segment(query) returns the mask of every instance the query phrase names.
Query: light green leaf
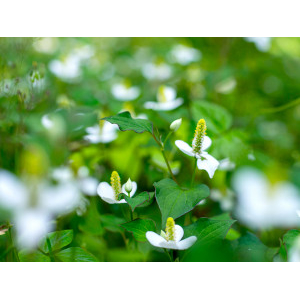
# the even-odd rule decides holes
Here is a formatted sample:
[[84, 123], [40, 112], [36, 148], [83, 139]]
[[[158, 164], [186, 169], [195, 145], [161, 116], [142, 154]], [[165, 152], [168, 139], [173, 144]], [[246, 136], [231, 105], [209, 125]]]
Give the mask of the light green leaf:
[[193, 114], [195, 117], [195, 121], [198, 122], [198, 120], [202, 118], [205, 119], [207, 126], [208, 132], [212, 132], [215, 134], [217, 134], [229, 129], [232, 123], [232, 117], [230, 113], [224, 108], [214, 103], [203, 101], [198, 101], [193, 103], [192, 110]]
[[64, 262], [97, 262], [97, 259], [91, 254], [81, 248], [77, 247], [72, 247], [63, 250], [55, 254], [55, 257]]
[[175, 219], [186, 213], [190, 211], [203, 199], [209, 196], [209, 189], [206, 185], [202, 184], [195, 187], [191, 189], [181, 189], [173, 180], [169, 179], [164, 179], [160, 181], [155, 183], [154, 183], [156, 199], [162, 215], [162, 226], [165, 226], [167, 218], [171, 217]]
[[119, 199], [124, 199], [124, 197], [127, 203], [128, 203], [131, 208], [131, 209], [133, 212], [136, 207], [141, 205], [147, 201], [149, 202], [150, 200], [150, 196], [148, 192], [143, 192], [137, 195], [132, 198], [131, 198], [125, 194], [121, 193], [120, 195], [119, 193]]
[[156, 231], [156, 227], [154, 221], [150, 219], [134, 219], [136, 220], [120, 225], [123, 227], [128, 231], [132, 232], [133, 235], [137, 241], [143, 242], [147, 241], [146, 236], [145, 236], [147, 231]]
[[[52, 250], [53, 251], [60, 249], [68, 245], [72, 242], [73, 238], [73, 230], [65, 230], [61, 231], [58, 231], [50, 233], [46, 236], [49, 238]], [[40, 248], [43, 252], [48, 253], [49, 253], [49, 249], [47, 244], [46, 237], [43, 239], [40, 244]]]
[[117, 124], [119, 127], [121, 131], [125, 131], [132, 130], [136, 132], [137, 133], [141, 133], [146, 131], [152, 134], [153, 132], [153, 125], [151, 121], [143, 119], [133, 119], [128, 111], [120, 113], [114, 116], [106, 117], [102, 119], [105, 120], [113, 124]]
[[184, 237], [194, 236], [193, 235], [197, 237], [197, 243], [201, 243], [201, 245], [208, 244], [220, 240], [224, 239], [235, 220], [216, 220], [205, 218], [200, 218], [194, 223], [184, 228]]

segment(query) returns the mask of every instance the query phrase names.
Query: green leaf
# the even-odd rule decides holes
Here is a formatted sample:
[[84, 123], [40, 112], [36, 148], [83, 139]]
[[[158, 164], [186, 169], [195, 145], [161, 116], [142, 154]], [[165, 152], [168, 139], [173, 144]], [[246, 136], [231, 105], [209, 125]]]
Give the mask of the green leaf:
[[124, 197], [127, 203], [128, 203], [131, 208], [132, 212], [138, 206], [139, 206], [145, 202], [148, 201], [149, 203], [150, 199], [150, 194], [147, 192], [143, 192], [138, 195], [137, 195], [132, 198], [123, 193], [119, 194], [119, 199], [124, 199]]
[[[73, 230], [65, 230], [61, 231], [58, 231], [50, 233], [46, 236], [49, 238], [52, 250], [53, 251], [60, 249], [68, 245], [72, 242], [73, 238]], [[43, 239], [40, 244], [40, 248], [43, 252], [48, 253], [49, 253], [49, 249], [47, 244], [46, 237]]]
[[224, 239], [235, 220], [216, 220], [205, 218], [200, 218], [194, 223], [184, 228], [184, 236], [187, 237], [194, 235], [197, 237], [197, 243], [201, 243], [201, 245], [208, 244], [217, 241], [215, 240], [220, 240]]
[[230, 113], [224, 108], [216, 104], [210, 102], [202, 101], [198, 101], [193, 103], [192, 110], [193, 114], [195, 117], [195, 121], [198, 122], [198, 120], [202, 118], [205, 119], [207, 126], [208, 132], [212, 132], [216, 134], [220, 133], [230, 128], [230, 127], [232, 123], [232, 117]]
[[133, 235], [137, 241], [143, 242], [147, 241], [146, 236], [145, 236], [147, 231], [156, 231], [156, 227], [154, 221], [150, 219], [134, 219], [136, 220], [120, 225], [123, 227], [128, 231], [132, 232]]
[[32, 252], [25, 249], [19, 251], [18, 255], [21, 262], [50, 262], [50, 257], [38, 251], [36, 251]]
[[102, 119], [105, 120], [113, 124], [117, 124], [119, 127], [121, 131], [126, 131], [131, 130], [136, 132], [137, 133], [141, 133], [146, 131], [152, 134], [153, 132], [153, 125], [151, 121], [143, 119], [133, 119], [128, 111], [120, 113], [114, 116], [106, 117]]
[[203, 199], [209, 196], [209, 188], [205, 185], [202, 184], [188, 190], [181, 189], [173, 180], [169, 179], [164, 179], [160, 181], [155, 183], [154, 183], [156, 199], [162, 215], [162, 226], [165, 226], [167, 218], [171, 217], [175, 219], [190, 211]]
[[101, 221], [103, 225], [104, 229], [105, 229], [112, 232], [121, 232], [125, 230], [119, 227], [121, 226], [118, 226], [126, 221], [124, 218], [121, 218], [114, 215], [111, 215], [107, 214], [105, 215], [101, 215]]
[[70, 247], [72, 248], [65, 249], [55, 254], [55, 257], [64, 262], [97, 262], [97, 259], [91, 254], [81, 248], [77, 247]]

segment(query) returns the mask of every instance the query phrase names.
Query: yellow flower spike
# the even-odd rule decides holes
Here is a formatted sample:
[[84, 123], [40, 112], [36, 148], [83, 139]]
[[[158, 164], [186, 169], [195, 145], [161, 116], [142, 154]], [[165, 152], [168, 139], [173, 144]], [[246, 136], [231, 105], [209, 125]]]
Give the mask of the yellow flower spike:
[[197, 124], [197, 126], [195, 132], [194, 139], [192, 145], [192, 146], [194, 153], [201, 154], [201, 151], [204, 137], [206, 133], [206, 129], [207, 129], [205, 120], [204, 119], [200, 119]]
[[118, 173], [119, 172], [113, 171], [111, 175], [111, 185], [113, 189], [115, 198], [115, 200], [118, 200], [118, 196], [121, 192], [121, 182], [120, 177]]
[[158, 92], [158, 101], [162, 103], [168, 102], [167, 101], [167, 100], [165, 92], [165, 85], [164, 87], [163, 85], [159, 87]]
[[167, 220], [166, 225], [166, 237], [167, 241], [175, 241], [175, 222], [173, 218], [169, 217]]

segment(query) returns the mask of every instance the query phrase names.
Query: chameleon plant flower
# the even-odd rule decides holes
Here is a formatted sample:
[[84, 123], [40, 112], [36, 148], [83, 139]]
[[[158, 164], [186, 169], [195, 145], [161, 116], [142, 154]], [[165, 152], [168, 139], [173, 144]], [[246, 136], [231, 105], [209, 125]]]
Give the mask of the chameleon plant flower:
[[86, 128], [87, 135], [84, 136], [84, 139], [94, 144], [101, 143], [109, 143], [116, 139], [117, 137], [118, 126], [105, 121], [103, 125], [103, 126], [96, 124], [95, 126]]
[[176, 90], [170, 87], [164, 86], [160, 86], [157, 93], [157, 102], [151, 101], [146, 102], [144, 105], [145, 108], [160, 111], [167, 111], [172, 110], [178, 107], [183, 104], [183, 99], [181, 98], [176, 98]]
[[[110, 184], [106, 182], [102, 182], [98, 185], [97, 192], [100, 197], [106, 202], [110, 204], [117, 204], [126, 203], [125, 199], [118, 200], [118, 195], [121, 193], [126, 193], [125, 186], [127, 184], [123, 184], [123, 186], [121, 186], [121, 182], [119, 174], [115, 171], [113, 171], [111, 175], [111, 184]], [[132, 189], [130, 193], [130, 197], [132, 197], [135, 193], [137, 189], [137, 185], [136, 182], [132, 181], [131, 184]]]
[[147, 239], [153, 246], [162, 248], [178, 250], [184, 250], [189, 248], [196, 242], [197, 238], [196, 236], [192, 236], [182, 240], [183, 234], [184, 236], [184, 231], [182, 227], [178, 225], [175, 225], [174, 219], [170, 217], [167, 219], [166, 226], [166, 231], [161, 231], [161, 236], [156, 233], [151, 231], [146, 232], [146, 237]]
[[134, 86], [129, 86], [125, 84], [121, 83], [117, 83], [119, 84], [114, 84], [112, 87], [111, 92], [115, 99], [119, 100], [120, 101], [130, 101], [134, 100], [139, 97], [140, 93], [140, 89], [138, 87]]
[[219, 162], [212, 156], [208, 154], [205, 150], [209, 148], [212, 142], [210, 138], [206, 136], [206, 124], [204, 119], [200, 119], [198, 123], [195, 131], [195, 135], [192, 143], [192, 147], [185, 142], [184, 141], [178, 140], [175, 142], [176, 146], [184, 153], [197, 159], [197, 165], [198, 169], [207, 171], [210, 178], [212, 178], [215, 172], [219, 165]]

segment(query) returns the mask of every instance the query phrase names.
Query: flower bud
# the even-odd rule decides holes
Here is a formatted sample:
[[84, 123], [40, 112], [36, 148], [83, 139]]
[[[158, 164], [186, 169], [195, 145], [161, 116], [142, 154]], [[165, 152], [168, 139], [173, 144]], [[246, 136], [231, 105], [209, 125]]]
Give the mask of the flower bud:
[[132, 191], [132, 183], [130, 179], [131, 178], [129, 178], [125, 185], [125, 190], [128, 194], [129, 193]]
[[181, 125], [182, 121], [182, 118], [178, 119], [172, 122], [170, 126], [170, 129], [175, 132], [178, 130]]

